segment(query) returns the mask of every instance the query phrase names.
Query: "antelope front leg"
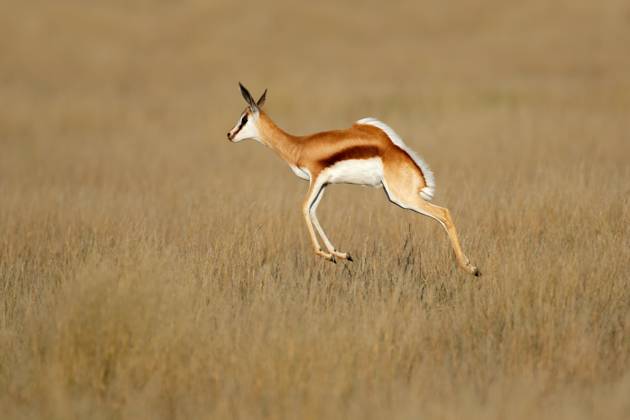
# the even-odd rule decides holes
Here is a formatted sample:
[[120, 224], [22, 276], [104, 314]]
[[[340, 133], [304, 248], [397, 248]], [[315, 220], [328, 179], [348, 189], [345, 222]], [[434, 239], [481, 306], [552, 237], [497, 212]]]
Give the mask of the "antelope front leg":
[[325, 246], [329, 253], [338, 258], [343, 259], [350, 261], [354, 261], [353, 260], [349, 253], [337, 251], [332, 243], [329, 239], [321, 226], [319, 222], [316, 214], [316, 210], [324, 194], [326, 186], [323, 186], [320, 191], [315, 200], [310, 208], [310, 218], [313, 223], [315, 228], [323, 241]]
[[307, 227], [314, 249], [315, 254], [324, 258], [331, 262], [336, 263], [335, 255], [331, 252], [327, 252], [322, 250], [318, 241], [314, 230], [312, 221], [310, 217], [310, 212], [308, 208], [304, 208], [303, 213]]
[[316, 183], [312, 183], [303, 206], [303, 214], [311, 240], [316, 254], [334, 263], [336, 263], [335, 255], [331, 252], [326, 252], [322, 250], [316, 236], [313, 225], [313, 221], [311, 218], [311, 210], [313, 206], [318, 199], [323, 189], [323, 183], [314, 182]]

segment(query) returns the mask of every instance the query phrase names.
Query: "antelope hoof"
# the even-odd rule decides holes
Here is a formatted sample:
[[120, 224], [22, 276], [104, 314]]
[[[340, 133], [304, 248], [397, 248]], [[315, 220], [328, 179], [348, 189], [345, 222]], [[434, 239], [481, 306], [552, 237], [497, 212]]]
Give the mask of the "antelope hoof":
[[325, 252], [320, 249], [316, 251], [316, 254], [320, 256], [333, 263], [336, 263], [336, 260], [335, 255]]
[[471, 266], [471, 274], [475, 276], [475, 277], [479, 277], [481, 276], [481, 272], [480, 271], [477, 267], [473, 266]]
[[335, 250], [332, 251], [333, 256], [338, 257], [336, 258], [344, 259], [349, 261], [353, 261], [352, 257], [349, 255], [351, 254], [339, 252]]

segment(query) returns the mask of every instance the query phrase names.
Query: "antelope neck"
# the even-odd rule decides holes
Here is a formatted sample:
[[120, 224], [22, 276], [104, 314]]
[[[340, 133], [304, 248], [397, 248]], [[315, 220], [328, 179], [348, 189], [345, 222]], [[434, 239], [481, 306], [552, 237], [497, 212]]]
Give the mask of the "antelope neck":
[[276, 152], [279, 156], [290, 164], [294, 165], [298, 162], [300, 153], [301, 146], [299, 137], [288, 134], [274, 123], [266, 114], [260, 111], [259, 124], [259, 129], [262, 142]]

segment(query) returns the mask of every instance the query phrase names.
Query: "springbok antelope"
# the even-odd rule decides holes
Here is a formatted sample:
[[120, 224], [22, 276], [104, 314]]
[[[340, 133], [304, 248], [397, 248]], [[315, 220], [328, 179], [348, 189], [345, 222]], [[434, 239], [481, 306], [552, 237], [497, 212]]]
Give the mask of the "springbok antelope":
[[[437, 220], [446, 230], [459, 265], [462, 269], [476, 276], [481, 274], [463, 253], [449, 210], [430, 203], [435, 191], [434, 177], [427, 164], [408, 147], [392, 128], [375, 118], [363, 118], [347, 129], [327, 131], [305, 136], [293, 136], [280, 129], [261, 108], [265, 102], [267, 89], [256, 102], [247, 89], [239, 83], [241, 93], [248, 105], [240, 116], [237, 123], [226, 135], [231, 142], [253, 139], [271, 148], [285, 160], [296, 175], [310, 182], [309, 188], [302, 209], [307, 228], [316, 254], [335, 263], [337, 258], [352, 261], [352, 257], [347, 253], [337, 251], [323, 230], [316, 216], [316, 209], [322, 198], [325, 189], [329, 184], [344, 183], [383, 187], [389, 200], [400, 207], [414, 211]], [[322, 250], [315, 232], [315, 228], [323, 241], [327, 251]]]

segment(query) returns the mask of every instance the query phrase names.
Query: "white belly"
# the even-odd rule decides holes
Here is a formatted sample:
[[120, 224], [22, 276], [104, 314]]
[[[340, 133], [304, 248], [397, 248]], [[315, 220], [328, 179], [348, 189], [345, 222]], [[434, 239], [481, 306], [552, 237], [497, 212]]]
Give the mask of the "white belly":
[[367, 159], [355, 159], [338, 162], [321, 173], [325, 176], [325, 182], [332, 183], [345, 183], [363, 185], [377, 187], [382, 185], [383, 175], [383, 169], [382, 160], [379, 157]]

